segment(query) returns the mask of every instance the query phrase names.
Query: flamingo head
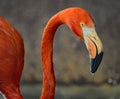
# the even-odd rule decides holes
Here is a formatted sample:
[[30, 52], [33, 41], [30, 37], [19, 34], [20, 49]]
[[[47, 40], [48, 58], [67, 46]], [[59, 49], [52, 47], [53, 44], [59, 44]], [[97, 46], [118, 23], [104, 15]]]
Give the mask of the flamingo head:
[[96, 31], [94, 27], [88, 27], [83, 23], [79, 24], [81, 25], [83, 36], [84, 37], [84, 41], [89, 52], [90, 61], [91, 65], [91, 69], [90, 67], [92, 73], [95, 73], [100, 64], [101, 61], [103, 56], [103, 48], [102, 43], [99, 37], [98, 36]]
[[103, 48], [102, 43], [99, 37], [98, 36], [96, 31], [94, 22], [91, 16], [84, 10], [80, 8], [75, 8], [71, 9], [71, 11], [67, 11], [68, 15], [67, 13], [67, 16], [72, 16], [68, 19], [67, 20], [67, 24], [74, 33], [83, 41], [84, 41], [89, 53], [90, 60], [91, 66], [90, 66], [91, 68], [90, 69], [92, 73], [95, 73], [97, 70], [101, 62], [103, 55]]

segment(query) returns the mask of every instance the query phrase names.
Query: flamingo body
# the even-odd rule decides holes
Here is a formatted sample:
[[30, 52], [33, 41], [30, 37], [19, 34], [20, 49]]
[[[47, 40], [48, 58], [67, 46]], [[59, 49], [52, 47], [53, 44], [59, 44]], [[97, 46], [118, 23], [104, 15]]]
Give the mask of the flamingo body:
[[19, 83], [23, 67], [24, 61], [24, 48], [23, 41], [19, 33], [18, 32], [9, 22], [2, 18], [0, 18], [0, 89], [1, 93], [3, 93], [5, 98], [10, 99], [21, 99], [20, 96], [21, 98], [19, 87]]

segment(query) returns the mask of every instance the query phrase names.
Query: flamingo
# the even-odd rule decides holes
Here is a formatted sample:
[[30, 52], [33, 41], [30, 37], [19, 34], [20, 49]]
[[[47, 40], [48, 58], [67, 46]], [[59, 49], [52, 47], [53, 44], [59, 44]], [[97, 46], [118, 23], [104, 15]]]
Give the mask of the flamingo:
[[[43, 82], [42, 93], [40, 99], [54, 99], [55, 89], [55, 84], [56, 84], [54, 72], [53, 63], [52, 58], [53, 60], [53, 44], [54, 36], [55, 32], [60, 25], [65, 24], [69, 27], [74, 34], [84, 42], [87, 48], [89, 53], [90, 60], [91, 66], [90, 64], [91, 69], [90, 69], [92, 73], [96, 72], [99, 66], [103, 56], [103, 48], [102, 43], [96, 32], [95, 28], [95, 24], [92, 18], [88, 13], [88, 12], [81, 8], [68, 8], [61, 11], [54, 15], [48, 22], [45, 28], [44, 29], [41, 44], [42, 65], [43, 73]], [[24, 48], [23, 41], [17, 30], [11, 26], [8, 22], [3, 19], [0, 19], [0, 67], [0, 90], [2, 94], [5, 99], [23, 99], [22, 95], [20, 94], [19, 83], [24, 63]]]
[[88, 13], [88, 12], [81, 8], [68, 8], [64, 10], [59, 12], [52, 17], [48, 22], [43, 32], [42, 40], [41, 45], [42, 64], [43, 70], [43, 81], [42, 94], [40, 99], [54, 99], [55, 89], [55, 82], [56, 84], [55, 78], [53, 64], [53, 60], [52, 62], [53, 56], [53, 44], [54, 36], [55, 32], [60, 25], [62, 24], [66, 24], [75, 35], [83, 41], [84, 41], [86, 45], [89, 52], [89, 54], [91, 62], [91, 72], [94, 73], [95, 73], [98, 67], [99, 66], [103, 56], [103, 48], [102, 43], [96, 32], [95, 27], [95, 26], [94, 22], [92, 18]]
[[6, 20], [2, 18], [0, 18], [0, 91], [4, 98], [5, 99], [22, 99], [22, 95], [20, 93], [19, 85], [21, 74], [23, 69], [24, 61], [24, 46], [22, 38], [17, 30]]

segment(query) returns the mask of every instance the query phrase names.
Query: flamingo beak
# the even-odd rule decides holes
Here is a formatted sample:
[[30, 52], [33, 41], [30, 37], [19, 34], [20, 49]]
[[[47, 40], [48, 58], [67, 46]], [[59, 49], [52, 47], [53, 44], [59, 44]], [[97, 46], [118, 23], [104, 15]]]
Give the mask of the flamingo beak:
[[[91, 72], [94, 73], [96, 72], [100, 64], [103, 57], [103, 50], [102, 43], [95, 30], [96, 29], [91, 29], [85, 32], [88, 32], [87, 35], [84, 36], [85, 43], [89, 52], [90, 62], [91, 66], [90, 67]], [[91, 30], [92, 33], [90, 33]]]
[[91, 62], [90, 60], [91, 64], [91, 72], [94, 73], [96, 72], [100, 64], [103, 57], [103, 52], [99, 53], [100, 54], [97, 53], [95, 58], [91, 58]]

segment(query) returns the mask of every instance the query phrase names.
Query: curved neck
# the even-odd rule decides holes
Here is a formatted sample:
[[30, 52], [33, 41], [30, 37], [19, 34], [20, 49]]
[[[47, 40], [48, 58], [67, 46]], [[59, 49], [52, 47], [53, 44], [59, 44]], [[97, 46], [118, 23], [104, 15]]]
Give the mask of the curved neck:
[[64, 22], [60, 21], [60, 19], [58, 15], [54, 15], [56, 16], [52, 17], [46, 26], [44, 30], [41, 44], [41, 53], [42, 59], [43, 75], [43, 81], [42, 94], [40, 99], [54, 99], [55, 87], [55, 78], [53, 64], [52, 57], [53, 59], [53, 41], [55, 32], [59, 25], [60, 25]]
[[8, 83], [9, 84], [3, 83], [5, 84], [0, 83], [0, 92], [2, 95], [4, 99], [23, 99], [22, 95], [20, 93], [19, 85], [12, 84]]

